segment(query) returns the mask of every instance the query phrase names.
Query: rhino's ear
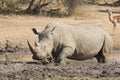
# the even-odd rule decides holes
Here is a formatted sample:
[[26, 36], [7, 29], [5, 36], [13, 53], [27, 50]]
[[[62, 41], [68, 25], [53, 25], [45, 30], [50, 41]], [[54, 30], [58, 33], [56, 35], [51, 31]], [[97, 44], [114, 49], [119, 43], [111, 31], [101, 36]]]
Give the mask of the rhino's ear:
[[32, 30], [34, 34], [39, 35], [41, 33], [39, 32], [34, 28], [32, 28]]
[[35, 42], [35, 46], [39, 46], [40, 44], [37, 42]]

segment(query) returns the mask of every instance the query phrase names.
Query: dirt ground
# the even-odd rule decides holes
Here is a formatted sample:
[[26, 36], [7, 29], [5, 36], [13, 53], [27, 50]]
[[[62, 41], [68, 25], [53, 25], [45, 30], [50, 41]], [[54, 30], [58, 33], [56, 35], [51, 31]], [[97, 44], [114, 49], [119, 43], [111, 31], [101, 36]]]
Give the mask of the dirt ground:
[[[88, 60], [82, 61], [66, 60], [66, 64], [64, 65], [56, 65], [55, 63], [43, 64], [41, 62], [33, 61], [31, 57], [32, 55], [28, 53], [30, 52], [25, 53], [24, 54], [21, 59], [21, 56], [17, 56], [12, 54], [7, 54], [9, 58], [6, 58], [5, 55], [1, 55], [2, 60], [4, 59], [2, 58], [9, 59], [7, 62], [1, 61], [0, 66], [0, 80], [120, 80], [120, 51], [114, 50], [112, 55], [111, 55], [110, 59], [108, 63], [104, 63], [104, 64], [97, 63], [97, 60], [93, 58]], [[21, 55], [22, 53], [15, 53]], [[16, 61], [15, 59], [16, 56]]]
[[[25, 40], [29, 40], [33, 45], [35, 40], [39, 40], [36, 38], [38, 37], [33, 34], [31, 30], [33, 27], [38, 29], [39, 31], [43, 30], [46, 24], [52, 21], [57, 22], [61, 22], [72, 25], [91, 25], [96, 26], [96, 25], [103, 29], [110, 34], [112, 33], [112, 29], [113, 25], [109, 22], [108, 18], [108, 14], [105, 12], [106, 8], [110, 8], [108, 7], [96, 6], [92, 6], [92, 10], [91, 12], [95, 15], [91, 17], [93, 18], [87, 18], [77, 17], [80, 19], [76, 20], [75, 18], [76, 16], [69, 17], [65, 18], [52, 18], [48, 17], [30, 16], [25, 15], [23, 16], [15, 15], [3, 16], [5, 15], [0, 15], [0, 63], [0, 80], [97, 80], [95, 79], [102, 80], [120, 80], [120, 51], [117, 49], [120, 49], [120, 32], [119, 23], [116, 30], [116, 34], [114, 36], [110, 36], [113, 38], [114, 48], [116, 50], [113, 50], [112, 54], [108, 63], [102, 64], [98, 64], [95, 59], [92, 59], [84, 61], [77, 61], [67, 60], [67, 64], [65, 65], [56, 65], [52, 63], [50, 64], [44, 64], [44, 65], [39, 62], [32, 60], [31, 55], [29, 51], [28, 46]], [[117, 11], [120, 9], [112, 7], [113, 11]], [[100, 11], [102, 12], [97, 12]]]

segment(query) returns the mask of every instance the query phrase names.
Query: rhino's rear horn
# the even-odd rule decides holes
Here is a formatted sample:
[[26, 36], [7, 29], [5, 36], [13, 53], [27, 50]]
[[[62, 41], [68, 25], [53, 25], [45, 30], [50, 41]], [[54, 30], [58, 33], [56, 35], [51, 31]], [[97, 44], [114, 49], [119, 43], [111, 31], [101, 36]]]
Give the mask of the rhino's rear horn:
[[34, 28], [32, 28], [33, 33], [37, 35], [41, 34]]
[[53, 32], [54, 31], [56, 27], [55, 27], [50, 31]]
[[28, 45], [30, 50], [33, 55], [36, 53], [32, 47], [28, 40], [27, 41]]

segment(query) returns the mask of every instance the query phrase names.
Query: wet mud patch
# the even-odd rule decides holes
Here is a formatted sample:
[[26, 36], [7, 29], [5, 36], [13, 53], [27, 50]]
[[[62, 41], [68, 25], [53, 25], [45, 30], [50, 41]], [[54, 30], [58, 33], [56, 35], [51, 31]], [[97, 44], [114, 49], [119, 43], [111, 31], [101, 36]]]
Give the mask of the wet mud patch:
[[103, 64], [93, 63], [89, 63], [89, 61], [79, 61], [73, 62], [75, 61], [70, 62], [72, 61], [67, 61], [67, 64], [65, 65], [61, 65], [57, 66], [54, 64], [53, 63], [49, 64], [43, 65], [37, 62], [26, 62], [24, 63], [20, 62], [22, 63], [15, 62], [7, 64], [5, 63], [0, 63], [0, 80], [89, 80], [98, 79], [102, 80], [101, 79], [105, 80], [108, 79], [112, 79], [119, 80], [120, 78], [120, 63], [118, 62], [112, 62]]
[[0, 43], [0, 52], [18, 52], [22, 50], [23, 50], [23, 45], [20, 43], [15, 43], [14, 41], [6, 40], [6, 42], [4, 44]]
[[47, 64], [42, 64], [39, 62], [32, 60], [32, 54], [29, 53], [31, 52], [26, 52], [12, 53], [6, 52], [9, 54], [7, 54], [7, 58], [5, 58], [6, 56], [5, 56], [6, 54], [1, 54], [0, 57], [0, 80], [97, 80], [95, 79], [100, 80], [120, 80], [120, 57], [119, 59], [120, 54], [119, 54], [120, 52], [115, 50], [115, 51], [111, 52], [113, 53], [110, 57], [110, 59], [108, 63], [97, 63], [97, 60], [95, 58], [83, 61], [79, 61], [71, 60], [66, 59], [66, 62], [68, 62], [64, 65], [57, 65], [53, 63]]

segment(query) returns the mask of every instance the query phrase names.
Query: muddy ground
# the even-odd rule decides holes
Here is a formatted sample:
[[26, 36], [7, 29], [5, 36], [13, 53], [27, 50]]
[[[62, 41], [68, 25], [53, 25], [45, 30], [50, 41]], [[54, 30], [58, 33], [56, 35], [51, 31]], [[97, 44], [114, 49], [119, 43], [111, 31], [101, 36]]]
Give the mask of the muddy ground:
[[1, 55], [0, 56], [2, 60], [1, 59], [0, 66], [0, 80], [120, 80], [120, 51], [118, 50], [114, 50], [112, 53], [111, 57], [110, 55], [110, 60], [106, 63], [102, 64], [98, 63], [97, 62], [95, 58], [83, 61], [78, 61], [70, 60], [66, 59], [66, 64], [64, 65], [57, 65], [53, 63], [45, 64], [42, 63], [37, 61], [32, 60], [30, 52], [14, 53], [8, 53]]

